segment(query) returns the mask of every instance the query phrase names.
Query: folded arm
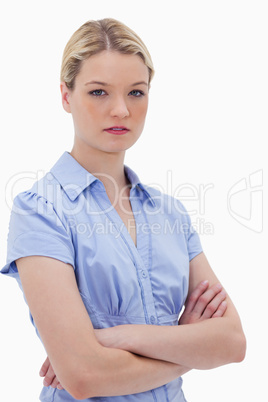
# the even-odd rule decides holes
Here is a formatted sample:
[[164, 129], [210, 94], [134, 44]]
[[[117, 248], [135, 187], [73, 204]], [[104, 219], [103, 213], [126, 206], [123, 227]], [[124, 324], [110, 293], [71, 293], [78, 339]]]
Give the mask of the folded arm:
[[[225, 313], [227, 307], [226, 294], [221, 286], [215, 285], [210, 287], [208, 281], [201, 281], [194, 289], [190, 291], [186, 302], [184, 311], [180, 318], [179, 323], [181, 325], [194, 324], [211, 318], [222, 317]], [[94, 332], [99, 343], [106, 347], [125, 350], [131, 349], [131, 345], [137, 347], [139, 346], [133, 342], [135, 331], [141, 329], [141, 326], [129, 325], [122, 325], [103, 329], [95, 329]], [[45, 386], [62, 389], [61, 385], [48, 358], [47, 358], [40, 371], [40, 375], [45, 378], [43, 382]], [[180, 365], [179, 369], [180, 375], [185, 374], [189, 369]], [[139, 354], [141, 354], [141, 349], [139, 349]]]
[[[117, 343], [113, 346], [120, 348], [152, 358], [164, 360], [185, 366], [190, 368], [201, 369], [211, 369], [229, 363], [243, 361], [245, 354], [246, 342], [239, 317], [235, 308], [231, 300], [227, 294], [220, 292], [220, 288], [217, 289], [219, 282], [211, 268], [204, 254], [202, 252], [190, 262], [190, 277], [188, 306], [195, 305], [194, 313], [198, 315], [204, 310], [202, 319], [198, 320], [196, 317], [192, 316], [192, 322], [187, 317], [188, 311], [186, 311], [180, 322], [181, 325], [177, 326], [135, 325], [125, 325], [108, 329], [101, 330], [99, 335], [102, 339], [103, 344], [110, 342], [109, 337]], [[221, 304], [221, 308], [227, 307], [224, 314], [213, 314], [213, 302], [206, 305], [205, 294], [197, 298], [194, 291], [198, 283], [206, 278], [212, 286], [208, 291], [215, 294], [214, 302], [222, 294], [227, 301]], [[206, 315], [214, 317], [213, 319], [204, 319]], [[112, 339], [112, 332], [109, 331], [117, 331]]]
[[20, 258], [16, 262], [26, 299], [49, 358], [59, 382], [75, 399], [84, 399], [96, 396], [111, 396], [131, 394], [147, 391], [165, 384], [184, 374], [189, 369], [173, 363], [137, 355], [123, 350], [105, 347], [99, 343], [95, 335], [93, 327], [78, 290], [73, 267], [58, 260], [46, 257], [33, 256]]

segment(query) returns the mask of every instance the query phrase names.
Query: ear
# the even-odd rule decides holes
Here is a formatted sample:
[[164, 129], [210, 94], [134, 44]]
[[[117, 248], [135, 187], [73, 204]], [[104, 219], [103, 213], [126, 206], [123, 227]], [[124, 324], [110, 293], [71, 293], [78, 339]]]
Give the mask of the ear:
[[62, 103], [63, 107], [66, 112], [71, 113], [71, 107], [69, 102], [70, 94], [70, 89], [67, 87], [65, 82], [61, 82], [60, 87], [62, 99]]

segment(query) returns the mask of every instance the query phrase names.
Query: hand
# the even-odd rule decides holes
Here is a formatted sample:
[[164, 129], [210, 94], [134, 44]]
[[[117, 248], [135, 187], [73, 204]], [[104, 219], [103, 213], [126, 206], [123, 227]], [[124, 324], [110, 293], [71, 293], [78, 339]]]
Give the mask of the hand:
[[209, 284], [207, 280], [200, 283], [188, 297], [185, 305], [185, 309], [179, 320], [179, 325], [191, 324], [202, 321], [208, 319], [218, 317], [222, 317], [227, 309], [226, 297], [226, 293], [220, 284], [216, 284], [209, 288]]
[[45, 377], [43, 381], [43, 385], [46, 386], [51, 386], [52, 388], [56, 388], [60, 390], [63, 390], [63, 388], [56, 376], [52, 366], [50, 362], [48, 357], [47, 357], [40, 370], [39, 374], [41, 377]]

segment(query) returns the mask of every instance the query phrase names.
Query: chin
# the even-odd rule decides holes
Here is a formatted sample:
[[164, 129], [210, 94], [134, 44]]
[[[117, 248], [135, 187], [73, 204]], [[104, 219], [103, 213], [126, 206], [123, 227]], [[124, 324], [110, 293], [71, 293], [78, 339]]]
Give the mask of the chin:
[[108, 145], [110, 146], [105, 146], [104, 149], [107, 152], [123, 152], [130, 148], [136, 143], [137, 139], [133, 142], [134, 141], [122, 141], [123, 139], [122, 137], [121, 141], [115, 141], [111, 144]]

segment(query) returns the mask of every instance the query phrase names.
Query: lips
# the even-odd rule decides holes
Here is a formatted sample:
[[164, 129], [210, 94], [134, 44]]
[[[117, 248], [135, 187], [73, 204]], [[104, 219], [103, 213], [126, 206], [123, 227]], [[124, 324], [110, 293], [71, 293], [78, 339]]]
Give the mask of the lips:
[[113, 126], [115, 127], [111, 127], [104, 130], [105, 131], [113, 134], [120, 135], [125, 134], [130, 130], [124, 126]]

